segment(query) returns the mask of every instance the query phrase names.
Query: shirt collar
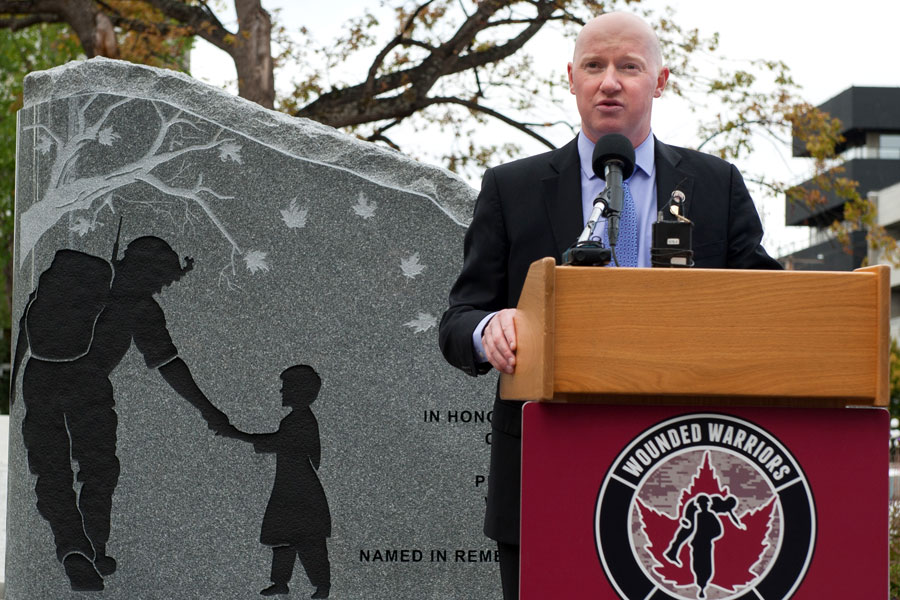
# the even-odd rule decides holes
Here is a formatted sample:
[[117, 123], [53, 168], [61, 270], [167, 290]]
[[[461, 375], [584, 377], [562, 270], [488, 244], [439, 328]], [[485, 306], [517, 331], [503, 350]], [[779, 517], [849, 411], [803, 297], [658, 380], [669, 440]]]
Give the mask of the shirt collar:
[[[654, 146], [655, 142], [652, 131], [644, 141], [635, 150], [635, 165], [648, 176], [652, 176], [654, 165]], [[583, 177], [590, 179], [594, 179], [597, 177], [592, 168], [592, 157], [595, 143], [590, 141], [583, 133], [579, 133], [577, 143], [581, 168]]]

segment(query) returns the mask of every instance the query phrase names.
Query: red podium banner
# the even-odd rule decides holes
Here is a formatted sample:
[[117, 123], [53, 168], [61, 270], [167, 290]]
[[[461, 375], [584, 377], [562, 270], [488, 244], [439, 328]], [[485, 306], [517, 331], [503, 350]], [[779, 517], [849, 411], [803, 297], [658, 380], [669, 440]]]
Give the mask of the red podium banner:
[[524, 407], [523, 430], [521, 599], [574, 598], [641, 600], [762, 600], [888, 597], [888, 412], [882, 409], [732, 408], [571, 405], [529, 403]]

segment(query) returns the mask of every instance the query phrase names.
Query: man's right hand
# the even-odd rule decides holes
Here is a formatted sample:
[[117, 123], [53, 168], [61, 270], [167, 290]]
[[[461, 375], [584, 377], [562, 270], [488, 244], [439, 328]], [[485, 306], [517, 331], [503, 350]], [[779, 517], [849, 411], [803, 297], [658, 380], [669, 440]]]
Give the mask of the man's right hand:
[[486, 358], [492, 366], [501, 372], [510, 374], [514, 373], [516, 360], [515, 355], [517, 344], [516, 332], [514, 319], [517, 309], [504, 309], [495, 314], [484, 329], [482, 336], [482, 342]]

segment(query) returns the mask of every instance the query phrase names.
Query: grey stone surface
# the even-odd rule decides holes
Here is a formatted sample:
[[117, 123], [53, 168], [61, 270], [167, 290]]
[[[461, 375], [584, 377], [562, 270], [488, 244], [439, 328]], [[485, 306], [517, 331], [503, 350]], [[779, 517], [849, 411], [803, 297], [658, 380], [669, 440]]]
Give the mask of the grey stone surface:
[[[9, 415], [0, 415], [0, 555], [5, 554], [6, 540], [6, 517], [7, 495], [8, 469], [7, 461], [8, 453], [9, 427]], [[0, 582], [5, 582], [5, 563], [0, 565]], [[0, 600], [3, 596], [2, 584], [0, 584]]]
[[[195, 258], [194, 270], [156, 295], [174, 342], [200, 388], [243, 432], [275, 432], [288, 410], [281, 406], [279, 373], [293, 364], [308, 363], [322, 376], [323, 387], [312, 409], [319, 423], [322, 457], [318, 475], [327, 496], [334, 528], [327, 544], [332, 568], [332, 599], [499, 598], [494, 548], [481, 534], [487, 467], [491, 378], [470, 379], [444, 363], [436, 346], [437, 323], [461, 260], [462, 237], [476, 192], [450, 173], [360, 141], [323, 126], [268, 111], [176, 73], [96, 58], [27, 77], [25, 106], [19, 113], [16, 215], [15, 321], [59, 248], [69, 248], [109, 259], [121, 217], [123, 249], [132, 239], [149, 234], [166, 240], [177, 253]], [[113, 498], [109, 552], [118, 562], [118, 570], [106, 579], [102, 598], [254, 598], [268, 584], [272, 550], [259, 542], [260, 529], [275, 474], [275, 458], [242, 441], [214, 436], [198, 412], [172, 389], [133, 346], [111, 374], [118, 417], [117, 451], [121, 472]], [[47, 522], [36, 510], [35, 476], [29, 471], [21, 430], [25, 411], [20, 381], [11, 411], [5, 596], [10, 600], [95, 597], [88, 592], [71, 592]], [[291, 597], [308, 597], [313, 589], [298, 562], [291, 581]]]

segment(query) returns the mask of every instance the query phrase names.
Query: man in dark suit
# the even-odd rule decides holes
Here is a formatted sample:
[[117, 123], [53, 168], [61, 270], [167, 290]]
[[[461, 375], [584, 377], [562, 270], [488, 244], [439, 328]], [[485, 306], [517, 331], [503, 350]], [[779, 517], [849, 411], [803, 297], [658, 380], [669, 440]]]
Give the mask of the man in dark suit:
[[[585, 225], [592, 201], [604, 186], [591, 170], [593, 146], [601, 136], [615, 132], [626, 136], [636, 148], [636, 171], [627, 181], [634, 205], [637, 236], [633, 266], [648, 266], [651, 225], [675, 188], [686, 195], [686, 216], [694, 222], [693, 245], [695, 266], [703, 268], [742, 268], [777, 269], [781, 266], [761, 248], [762, 227], [754, 205], [736, 167], [706, 154], [662, 144], [650, 132], [652, 100], [661, 95], [670, 74], [662, 62], [658, 39], [650, 27], [637, 16], [611, 12], [589, 22], [579, 34], [568, 72], [571, 93], [575, 96], [582, 123], [580, 135], [563, 148], [487, 170], [465, 240], [463, 268], [450, 293], [450, 305], [440, 324], [440, 344], [447, 361], [473, 376], [495, 370], [514, 373], [516, 344], [515, 309], [530, 263], [549, 255], [560, 261], [562, 252], [572, 244]], [[518, 565], [521, 434], [521, 403], [496, 399], [493, 410], [491, 460], [485, 534], [498, 542], [505, 600], [518, 599]]]

